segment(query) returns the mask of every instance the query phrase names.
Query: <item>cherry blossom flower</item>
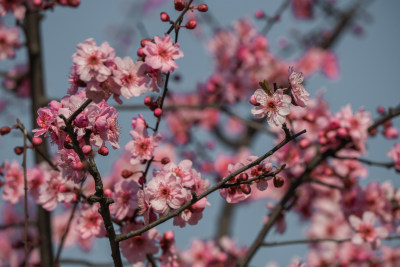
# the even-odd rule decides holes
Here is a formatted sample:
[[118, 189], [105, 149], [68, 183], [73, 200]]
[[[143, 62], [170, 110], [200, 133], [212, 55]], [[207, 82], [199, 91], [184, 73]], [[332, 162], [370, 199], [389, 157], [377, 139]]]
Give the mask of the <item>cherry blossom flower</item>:
[[396, 170], [400, 172], [400, 144], [396, 143], [395, 142], [393, 149], [392, 149], [386, 154], [391, 158], [392, 158], [394, 162], [394, 166]]
[[24, 177], [22, 169], [17, 161], [10, 162], [6, 161], [3, 165], [5, 183], [3, 186], [3, 199], [15, 205], [24, 194]]
[[305, 89], [302, 83], [304, 79], [303, 75], [304, 74], [295, 72], [293, 67], [290, 67], [289, 70], [289, 81], [291, 86], [291, 90], [293, 98], [296, 104], [302, 107], [308, 106], [307, 105], [309, 94]]
[[92, 236], [101, 237], [105, 236], [106, 232], [103, 220], [101, 216], [98, 211], [100, 207], [100, 203], [96, 203], [92, 205], [82, 205], [80, 210], [81, 212], [81, 216], [79, 216], [77, 223], [77, 229], [79, 232], [81, 238], [86, 239], [92, 237]]
[[16, 19], [22, 19], [25, 17], [26, 9], [25, 4], [24, 6], [26, 0], [11, 0], [13, 1], [5, 0], [0, 0], [0, 14], [1, 16], [5, 16], [7, 13], [8, 12], [12, 12]]
[[362, 219], [356, 216], [352, 215], [349, 218], [350, 223], [356, 232], [352, 239], [353, 243], [357, 244], [361, 244], [365, 242], [369, 243], [375, 247], [379, 247], [380, 243], [380, 238], [384, 238], [388, 235], [388, 231], [383, 227], [374, 227], [376, 219], [374, 212], [367, 211], [363, 213]]
[[167, 34], [163, 34], [165, 35], [161, 38], [157, 36], [154, 37], [154, 42], [146, 42], [145, 47], [142, 49], [146, 56], [145, 63], [154, 69], [159, 69], [163, 72], [173, 72], [175, 68], [179, 68], [178, 67], [174, 60], [183, 57], [183, 53], [180, 49], [179, 44], [173, 44], [172, 37]]
[[[146, 259], [146, 254], [156, 254], [158, 251], [158, 245], [155, 244], [160, 240], [161, 236], [155, 228], [153, 228], [140, 235], [120, 242], [120, 245], [122, 253], [127, 259], [129, 263], [135, 263]], [[142, 224], [130, 223], [122, 227], [121, 232], [124, 233], [139, 229], [144, 226]]]
[[24, 65], [16, 65], [14, 68], [10, 69], [4, 77], [2, 83], [3, 87], [8, 90], [14, 93], [19, 97], [23, 98], [30, 97], [30, 80], [28, 76], [29, 69], [27, 65], [23, 64]]
[[251, 111], [255, 118], [262, 118], [266, 116], [268, 122], [270, 126], [278, 126], [282, 125], [285, 121], [287, 116], [290, 112], [290, 108], [289, 106], [291, 102], [291, 97], [287, 95], [284, 95], [282, 90], [278, 89], [273, 95], [269, 95], [262, 89], [257, 89], [253, 95], [257, 101], [260, 105], [253, 108]]
[[61, 170], [61, 175], [67, 179], [72, 181], [76, 184], [80, 183], [86, 179], [87, 173], [84, 168], [82, 163], [75, 151], [71, 149], [61, 149], [57, 152], [59, 156], [57, 162], [57, 164]]
[[14, 49], [20, 48], [21, 44], [19, 40], [19, 32], [17, 27], [9, 28], [9, 29], [5, 27], [1, 22], [0, 25], [0, 60], [3, 60], [7, 58], [14, 58], [15, 54]]
[[149, 194], [149, 201], [153, 209], [158, 213], [162, 214], [170, 209], [177, 209], [183, 205], [187, 201], [191, 199], [190, 192], [181, 185], [179, 178], [172, 174], [168, 174], [165, 176], [157, 175], [150, 180], [148, 184], [146, 189], [146, 193]]
[[109, 46], [108, 42], [104, 42], [98, 47], [94, 39], [90, 38], [81, 43], [77, 45], [77, 52], [72, 56], [74, 64], [76, 64], [77, 68], [76, 70], [79, 75], [80, 79], [85, 82], [89, 82], [93, 78], [100, 82], [106, 81], [107, 77], [111, 75], [111, 69], [107, 65], [108, 61], [112, 61], [115, 57], [115, 53], [113, 49]]
[[136, 181], [130, 180], [123, 180], [115, 184], [114, 188], [114, 192], [113, 196], [114, 202], [110, 207], [110, 212], [114, 215], [116, 219], [121, 221], [125, 219], [133, 216], [134, 212], [138, 207], [138, 199], [137, 194], [139, 190], [139, 186]]
[[212, 265], [217, 265], [218, 263], [222, 263], [226, 261], [227, 257], [228, 257], [226, 253], [222, 252], [218, 245], [213, 241], [208, 241], [192, 240], [192, 244], [190, 249], [183, 252], [182, 255], [182, 260], [189, 266], [204, 267]]
[[113, 77], [114, 81], [121, 86], [121, 95], [128, 99], [134, 96], [136, 97], [148, 91], [147, 84], [151, 78], [145, 75], [146, 65], [142, 62], [136, 62], [134, 63], [130, 57], [126, 57], [123, 59], [116, 57], [114, 61], [117, 67], [113, 72], [114, 76]]

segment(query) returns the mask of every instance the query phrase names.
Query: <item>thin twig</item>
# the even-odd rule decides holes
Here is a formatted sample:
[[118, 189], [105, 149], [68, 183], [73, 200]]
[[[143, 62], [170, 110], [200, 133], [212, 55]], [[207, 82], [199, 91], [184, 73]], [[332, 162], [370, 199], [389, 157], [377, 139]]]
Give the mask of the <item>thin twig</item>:
[[321, 185], [332, 189], [343, 190], [346, 188], [339, 186], [331, 184], [329, 184], [314, 178], [310, 178], [307, 182], [309, 182]]
[[352, 160], [359, 161], [359, 162], [367, 164], [367, 165], [384, 167], [389, 168], [395, 167], [394, 162], [377, 162], [366, 159], [354, 157], [339, 156], [335, 155], [334, 158], [344, 160]]

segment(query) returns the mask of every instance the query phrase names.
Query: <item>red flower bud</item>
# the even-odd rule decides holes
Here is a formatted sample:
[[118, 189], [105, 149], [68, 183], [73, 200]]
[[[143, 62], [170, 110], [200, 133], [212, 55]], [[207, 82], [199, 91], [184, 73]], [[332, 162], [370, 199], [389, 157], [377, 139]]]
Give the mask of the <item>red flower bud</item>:
[[0, 129], [0, 133], [1, 135], [5, 135], [9, 133], [11, 130], [11, 128], [7, 126], [5, 126]]
[[273, 183], [276, 188], [279, 188], [283, 186], [284, 184], [284, 179], [281, 177], [275, 176], [273, 179]]
[[144, 103], [146, 106], [150, 106], [153, 102], [152, 98], [150, 96], [146, 96], [144, 99]]
[[14, 150], [15, 154], [19, 155], [23, 153], [24, 149], [23, 147], [15, 147]]
[[168, 157], [164, 157], [163, 159], [162, 157], [161, 164], [165, 165], [169, 163], [170, 162], [170, 158]]
[[206, 4], [203, 4], [199, 5], [197, 9], [199, 10], [197, 11], [203, 12], [207, 12], [208, 10], [208, 6]]
[[160, 15], [160, 17], [161, 21], [166, 22], [170, 21], [170, 19], [169, 15], [165, 12], [161, 12]]
[[133, 172], [129, 170], [125, 169], [121, 172], [121, 176], [126, 179], [127, 178], [128, 178], [133, 175]]
[[107, 156], [109, 153], [109, 151], [107, 147], [106, 146], [102, 146], [98, 151], [99, 154], [103, 156]]
[[156, 108], [154, 111], [154, 116], [158, 118], [162, 116], [163, 112], [161, 108]]
[[139, 48], [137, 51], [137, 55], [142, 58], [146, 57], [145, 56], [144, 51], [143, 53], [143, 48]]
[[185, 3], [181, 0], [175, 0], [174, 3], [175, 9], [178, 11], [182, 11], [185, 7]]
[[39, 137], [33, 137], [32, 140], [32, 144], [35, 146], [40, 146], [42, 144], [43, 140]]
[[192, 29], [196, 28], [197, 24], [198, 23], [194, 20], [190, 20], [186, 23], [185, 27], [188, 29]]
[[82, 148], [82, 152], [86, 155], [87, 155], [92, 152], [92, 147], [89, 145], [84, 145]]

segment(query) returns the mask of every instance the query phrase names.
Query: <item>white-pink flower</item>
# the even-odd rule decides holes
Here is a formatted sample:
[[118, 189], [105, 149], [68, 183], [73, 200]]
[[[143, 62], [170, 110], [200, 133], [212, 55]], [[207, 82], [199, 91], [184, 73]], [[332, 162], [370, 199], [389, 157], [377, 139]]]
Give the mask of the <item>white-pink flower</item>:
[[289, 75], [290, 73], [289, 79], [289, 83], [290, 81], [292, 95], [296, 104], [302, 107], [308, 106], [307, 105], [309, 94], [305, 89], [302, 83], [304, 79], [303, 74], [301, 73], [295, 72], [293, 67], [289, 67]]
[[154, 37], [154, 43], [149, 41], [144, 46], [143, 51], [146, 56], [145, 63], [154, 69], [159, 69], [163, 72], [170, 72], [174, 71], [174, 69], [178, 67], [174, 60], [183, 57], [183, 53], [180, 49], [179, 44], [173, 44], [172, 37], [167, 34], [163, 34], [165, 35], [161, 38], [157, 36]]
[[395, 142], [394, 148], [387, 153], [388, 156], [393, 159], [394, 163], [394, 166], [396, 170], [400, 172], [400, 144], [396, 143]]
[[268, 121], [269, 125], [279, 126], [283, 124], [286, 120], [286, 116], [290, 113], [290, 108], [289, 106], [291, 102], [291, 97], [282, 93], [284, 92], [279, 88], [273, 95], [269, 95], [262, 89], [257, 89], [253, 95], [259, 106], [254, 107], [251, 111], [255, 118], [262, 118], [266, 116]]
[[136, 131], [136, 129], [129, 132], [134, 139], [126, 144], [125, 148], [130, 154], [132, 158], [130, 163], [134, 164], [143, 160], [150, 160], [154, 153], [154, 149], [161, 143], [162, 137], [158, 132], [151, 136], [148, 136], [146, 128], [141, 131]]
[[[133, 263], [145, 260], [147, 254], [156, 254], [158, 251], [158, 244], [156, 244], [160, 239], [161, 237], [158, 231], [154, 228], [153, 228], [140, 235], [130, 238], [121, 242], [120, 241], [120, 245], [122, 253], [127, 259], [129, 263]], [[122, 227], [121, 232], [125, 233], [139, 229], [145, 225], [141, 224], [136, 224], [132, 223], [126, 225]]]
[[3, 199], [15, 205], [24, 194], [24, 177], [23, 172], [18, 162], [14, 160], [11, 164], [8, 160], [3, 165], [5, 183], [3, 187]]
[[0, 24], [0, 60], [3, 60], [7, 58], [14, 58], [15, 54], [14, 49], [20, 48], [21, 44], [19, 40], [19, 32], [17, 27], [10, 28], [6, 28], [3, 24]]
[[92, 236], [101, 237], [105, 236], [106, 233], [104, 223], [102, 218], [98, 211], [100, 207], [100, 203], [96, 203], [91, 206], [86, 204], [81, 206], [81, 215], [78, 219], [77, 226], [81, 238], [86, 239], [92, 237]]
[[148, 184], [146, 189], [146, 193], [149, 194], [150, 203], [155, 212], [162, 214], [169, 209], [177, 209], [183, 205], [187, 201], [191, 198], [190, 192], [182, 186], [179, 178], [172, 174], [169, 174], [165, 176], [158, 175], [152, 178]]
[[108, 42], [104, 42], [98, 47], [94, 39], [90, 38], [81, 43], [77, 45], [77, 52], [72, 57], [74, 62], [77, 66], [77, 72], [81, 80], [85, 82], [89, 82], [93, 78], [100, 82], [106, 81], [107, 77], [111, 75], [111, 70], [106, 63], [113, 60], [115, 56], [114, 50], [109, 46]]
[[114, 76], [113, 77], [114, 81], [121, 86], [121, 95], [128, 99], [134, 96], [136, 97], [148, 91], [147, 84], [150, 80], [150, 79], [145, 73], [147, 66], [142, 62], [134, 62], [130, 57], [126, 57], [123, 59], [117, 57], [114, 61], [117, 67], [113, 72]]
[[114, 196], [113, 194], [114, 203], [110, 206], [110, 210], [117, 220], [124, 220], [125, 218], [129, 218], [133, 216], [134, 212], [138, 207], [138, 199], [137, 194], [139, 190], [139, 186], [136, 181], [130, 180], [123, 180], [115, 184], [114, 189]]
[[352, 239], [353, 243], [360, 244], [365, 242], [369, 243], [374, 247], [379, 247], [380, 243], [380, 238], [384, 238], [388, 236], [388, 231], [383, 227], [374, 227], [375, 221], [376, 221], [376, 217], [374, 213], [369, 211], [363, 213], [362, 219], [354, 215], [350, 215], [349, 220], [351, 225], [356, 232]]

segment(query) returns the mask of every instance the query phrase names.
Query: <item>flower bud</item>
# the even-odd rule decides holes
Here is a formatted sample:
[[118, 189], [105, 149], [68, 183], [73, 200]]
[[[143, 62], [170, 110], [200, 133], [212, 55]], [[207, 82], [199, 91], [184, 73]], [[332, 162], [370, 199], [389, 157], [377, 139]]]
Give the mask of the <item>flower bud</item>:
[[141, 176], [138, 181], [140, 185], [144, 185], [146, 182], [146, 180], [144, 176]]
[[154, 111], [154, 116], [158, 118], [162, 116], [163, 112], [161, 108], [156, 108]]
[[4, 135], [8, 134], [11, 130], [11, 128], [7, 126], [5, 126], [1, 128], [0, 131], [0, 135]]
[[247, 195], [251, 193], [251, 188], [249, 184], [244, 184], [240, 185], [240, 187], [243, 193]]
[[143, 48], [139, 48], [137, 51], [137, 55], [142, 58], [146, 57], [145, 56], [144, 51], [143, 53]]
[[161, 164], [165, 165], [169, 163], [170, 162], [170, 158], [168, 157], [163, 157], [161, 161]]
[[170, 19], [169, 15], [165, 12], [161, 12], [160, 15], [160, 17], [161, 21], [166, 22], [170, 21]]
[[144, 99], [144, 103], [146, 106], [150, 106], [153, 102], [152, 98], [150, 96], [146, 96]]
[[16, 147], [15, 146], [14, 151], [16, 155], [20, 155], [24, 152], [24, 148], [22, 147]]
[[99, 154], [103, 156], [107, 156], [109, 153], [109, 151], [107, 147], [106, 146], [102, 146], [98, 151]]
[[197, 9], [199, 10], [197, 11], [203, 12], [207, 12], [208, 10], [208, 6], [206, 4], [203, 4], [199, 5]]
[[78, 170], [82, 170], [84, 165], [83, 164], [80, 160], [79, 163], [78, 161], [75, 165], [75, 168], [73, 169]]
[[121, 176], [126, 179], [127, 178], [128, 178], [133, 175], [133, 172], [129, 170], [125, 169], [121, 172]]
[[283, 186], [284, 184], [284, 179], [282, 177], [276, 176], [273, 179], [273, 183], [276, 188], [279, 188]]
[[32, 144], [35, 146], [39, 146], [41, 145], [43, 141], [42, 138], [38, 137], [33, 137], [32, 140]]
[[150, 42], [149, 41], [151, 42], [152, 40], [148, 38], [144, 38], [146, 39], [142, 39], [140, 43], [141, 45], [141, 47], [145, 47], [146, 42]]
[[255, 96], [253, 95], [252, 95], [249, 102], [250, 102], [251, 105], [258, 106], [261, 104], [259, 103], [258, 103]]
[[247, 181], [248, 179], [248, 174], [246, 173], [241, 173], [238, 178], [239, 181]]
[[196, 28], [197, 24], [196, 20], [190, 20], [186, 23], [185, 27], [188, 29], [192, 29]]
[[185, 7], [185, 5], [183, 1], [181, 0], [175, 0], [174, 3], [175, 9], [178, 11], [182, 11]]
[[310, 145], [310, 141], [307, 139], [304, 139], [300, 140], [299, 144], [302, 149], [306, 148]]
[[82, 152], [86, 155], [90, 154], [92, 152], [92, 148], [91, 145], [84, 145], [82, 148]]
[[257, 19], [260, 19], [265, 17], [265, 13], [261, 10], [257, 10], [254, 15]]

